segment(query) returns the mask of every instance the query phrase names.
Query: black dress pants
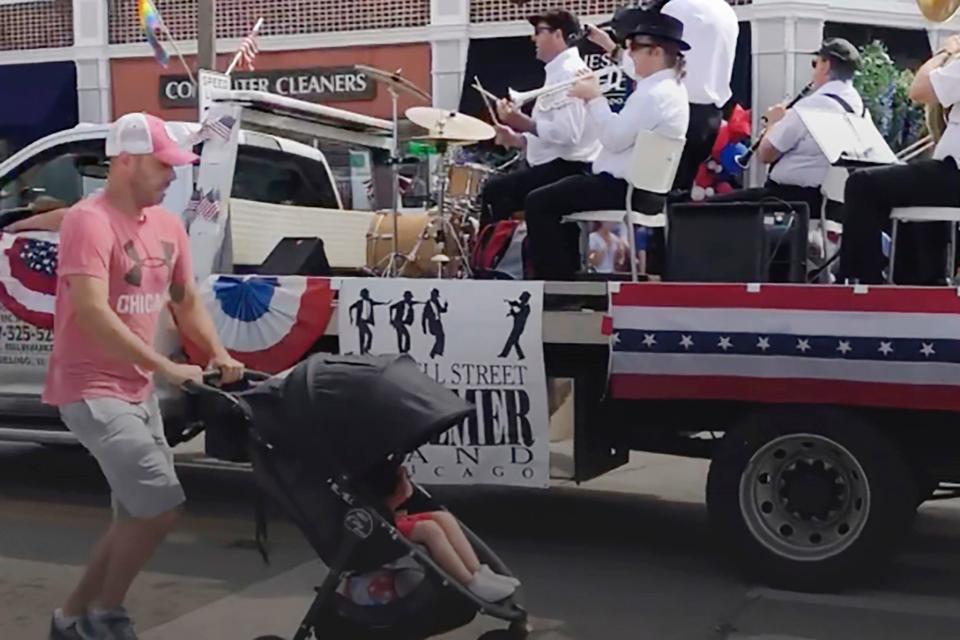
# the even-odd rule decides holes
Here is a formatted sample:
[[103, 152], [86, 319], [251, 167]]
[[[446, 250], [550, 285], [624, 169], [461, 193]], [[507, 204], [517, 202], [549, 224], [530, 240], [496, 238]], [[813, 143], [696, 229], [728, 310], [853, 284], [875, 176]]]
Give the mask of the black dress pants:
[[[905, 206], [945, 206], [960, 207], [960, 174], [954, 161], [950, 158], [943, 160], [923, 160], [904, 165], [886, 166], [855, 171], [847, 180], [845, 189], [844, 226], [841, 247], [840, 278], [856, 280], [863, 284], [878, 284], [884, 282], [883, 271], [886, 266], [881, 243], [882, 232], [890, 226], [891, 208]], [[895, 272], [897, 283], [920, 285], [941, 283], [944, 273], [945, 255], [944, 251], [948, 235], [947, 223], [912, 223], [899, 225]]]
[[708, 157], [716, 140], [722, 121], [722, 110], [712, 105], [690, 104], [690, 117], [685, 144], [673, 186], [674, 190], [687, 190], [691, 189], [699, 167]]
[[[530, 255], [534, 273], [529, 275], [538, 279], [563, 281], [573, 279], [580, 265], [579, 244], [579, 225], [561, 223], [562, 216], [581, 211], [625, 209], [628, 182], [606, 173], [568, 177], [551, 185], [537, 189], [530, 193], [526, 201], [526, 218]], [[636, 211], [653, 214], [661, 212], [664, 201], [662, 196], [643, 191], [634, 191], [633, 206]]]
[[514, 212], [524, 209], [526, 196], [535, 189], [551, 184], [569, 176], [583, 174], [589, 170], [589, 164], [558, 159], [551, 162], [518, 170], [505, 175], [495, 177], [486, 182], [481, 192], [481, 200], [482, 206], [480, 223], [482, 227], [492, 222], [509, 219]]

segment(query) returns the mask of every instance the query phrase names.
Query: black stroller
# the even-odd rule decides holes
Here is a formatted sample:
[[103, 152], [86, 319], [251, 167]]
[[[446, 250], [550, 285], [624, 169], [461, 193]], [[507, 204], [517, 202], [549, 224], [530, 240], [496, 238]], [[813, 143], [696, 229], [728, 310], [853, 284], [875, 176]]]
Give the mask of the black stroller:
[[[400, 536], [386, 507], [356, 480], [387, 461], [398, 460], [463, 419], [473, 409], [455, 394], [425, 375], [409, 356], [342, 356], [314, 354], [281, 378], [249, 373], [242, 390], [227, 391], [210, 385], [188, 387], [202, 408], [208, 448], [217, 458], [251, 462], [259, 488], [298, 526], [330, 571], [293, 639], [368, 640], [420, 640], [464, 626], [481, 613], [509, 622], [510, 627], [485, 633], [482, 638], [524, 639], [529, 631], [526, 612], [512, 597], [495, 605], [479, 599], [435, 564], [425, 550]], [[498, 573], [509, 575], [505, 566], [481, 540], [464, 526], [464, 531], [481, 560]], [[424, 489], [414, 486], [414, 495], [406, 505], [410, 513], [441, 510]]]

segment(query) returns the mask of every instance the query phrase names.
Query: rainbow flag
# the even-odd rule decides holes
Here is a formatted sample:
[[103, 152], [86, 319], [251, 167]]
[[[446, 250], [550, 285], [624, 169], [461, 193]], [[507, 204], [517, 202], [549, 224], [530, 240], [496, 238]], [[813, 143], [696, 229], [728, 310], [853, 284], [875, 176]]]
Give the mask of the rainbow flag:
[[169, 60], [169, 56], [159, 40], [158, 34], [161, 27], [161, 21], [159, 13], [151, 0], [139, 0], [138, 5], [138, 12], [141, 29], [154, 51], [155, 58], [163, 67], [167, 67]]

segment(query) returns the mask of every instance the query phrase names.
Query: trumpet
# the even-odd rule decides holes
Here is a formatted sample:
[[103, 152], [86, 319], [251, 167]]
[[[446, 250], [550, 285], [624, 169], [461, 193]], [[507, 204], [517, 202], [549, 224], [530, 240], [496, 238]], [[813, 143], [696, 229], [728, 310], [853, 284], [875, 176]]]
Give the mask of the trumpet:
[[601, 90], [604, 94], [616, 87], [620, 83], [622, 71], [619, 66], [609, 65], [589, 74], [529, 91], [519, 92], [512, 89], [508, 89], [509, 100], [518, 107], [522, 106], [541, 97], [554, 95], [568, 89], [582, 79], [593, 76], [601, 82]]
[[[767, 127], [765, 127], [746, 153], [736, 156], [734, 159], [737, 165], [745, 169], [749, 164], [754, 154], [759, 147], [767, 131]], [[810, 94], [813, 90], [813, 83], [808, 83], [784, 108], [789, 109], [795, 105], [798, 101]], [[766, 126], [766, 116], [761, 119]]]

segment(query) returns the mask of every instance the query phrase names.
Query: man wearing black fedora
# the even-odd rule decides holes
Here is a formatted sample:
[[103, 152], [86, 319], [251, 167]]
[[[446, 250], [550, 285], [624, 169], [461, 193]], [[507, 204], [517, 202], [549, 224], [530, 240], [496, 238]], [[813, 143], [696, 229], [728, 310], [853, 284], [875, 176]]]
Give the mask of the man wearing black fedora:
[[[527, 199], [526, 216], [534, 278], [553, 280], [571, 280], [579, 266], [579, 227], [561, 223], [562, 216], [580, 211], [618, 209], [624, 206], [635, 140], [643, 129], [671, 138], [684, 139], [689, 123], [688, 94], [683, 84], [684, 66], [683, 52], [690, 48], [683, 38], [683, 24], [675, 18], [656, 12], [634, 9], [620, 15], [615, 31], [625, 39], [627, 54], [623, 56], [625, 71], [636, 80], [636, 86], [619, 113], [613, 113], [595, 77], [588, 74], [570, 90], [570, 95], [584, 101], [589, 123], [596, 128], [602, 147], [588, 174], [569, 177], [531, 192]], [[633, 196], [635, 211], [659, 214], [663, 205], [663, 196], [636, 189]]]

